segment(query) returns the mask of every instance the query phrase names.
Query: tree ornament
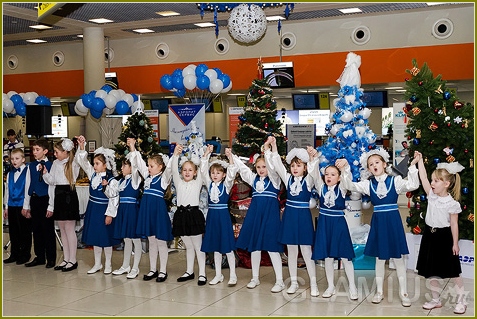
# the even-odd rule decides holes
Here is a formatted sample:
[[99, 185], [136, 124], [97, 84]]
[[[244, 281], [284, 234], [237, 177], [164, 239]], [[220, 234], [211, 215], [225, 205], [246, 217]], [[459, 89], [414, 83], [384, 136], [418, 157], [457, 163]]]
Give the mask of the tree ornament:
[[421, 206], [421, 205], [418, 201], [416, 204], [416, 209], [420, 210]]
[[419, 81], [418, 84], [420, 86], [424, 85], [423, 84], [423, 81]]
[[465, 204], [463, 204], [462, 208], [464, 211], [467, 210], [467, 205]]
[[414, 95], [413, 94], [410, 98], [410, 101], [414, 103], [417, 101], [417, 97]]
[[453, 153], [454, 149], [451, 147], [447, 146], [447, 147], [442, 150], [447, 154], [445, 155], [451, 155]]
[[412, 137], [409, 135], [407, 137], [408, 140], [411, 140]]
[[153, 139], [150, 135], [148, 138], [148, 142], [151, 143], [153, 142]]
[[420, 200], [422, 201], [426, 201], [426, 197], [427, 198], [425, 194], [421, 194], [420, 196]]
[[433, 161], [433, 163], [437, 165], [439, 162], [440, 164], [440, 159], [438, 158], [434, 158]]
[[145, 123], [144, 120], [140, 120], [139, 123], [140, 126], [144, 126]]
[[416, 131], [416, 138], [421, 138], [421, 131], [422, 130], [418, 129]]
[[446, 112], [446, 108], [447, 107], [443, 106], [442, 111], [443, 115], [446, 116], [447, 116]]
[[264, 128], [267, 129], [268, 129], [269, 124], [267, 123], [265, 123]]
[[473, 159], [470, 159], [469, 162], [469, 168], [473, 168], [474, 164], [474, 163]]
[[431, 140], [430, 142], [429, 140], [429, 145], [433, 145], [434, 141], [435, 140]]
[[409, 78], [406, 78], [404, 79], [406, 83], [407, 82], [409, 81]]
[[438, 129], [438, 125], [433, 121], [429, 127], [430, 130], [432, 131], [436, 131]]
[[473, 213], [469, 213], [468, 217], [466, 218], [473, 223], [474, 223], [474, 214]]
[[409, 225], [411, 220], [409, 216], [406, 218], [406, 222], [408, 226]]
[[442, 94], [443, 92], [441, 88], [442, 85], [440, 83], [439, 87], [434, 91], [438, 94]]
[[413, 103], [411, 101], [407, 101], [406, 104], [406, 110], [409, 111], [413, 108], [412, 107]]
[[421, 113], [421, 109], [417, 108], [419, 107], [414, 107], [412, 110], [413, 115], [416, 116], [420, 113]]
[[464, 105], [460, 102], [456, 100], [453, 105], [454, 105], [454, 108], [458, 110], [462, 108], [463, 106]]
[[463, 195], [464, 194], [468, 194], [469, 192], [469, 188], [467, 187], [463, 187], [462, 190]]
[[450, 92], [446, 91], [445, 93], [444, 91], [443, 97], [445, 100], [449, 100], [451, 96]]
[[435, 112], [437, 114], [439, 111], [439, 109], [435, 108], [434, 110], [434, 114]]
[[419, 145], [420, 143], [420, 139], [416, 138], [413, 139], [413, 144], [415, 145]]
[[416, 67], [413, 67], [410, 71], [410, 73], [414, 76], [416, 76], [420, 71], [421, 70]]
[[447, 162], [449, 162], [450, 163], [455, 161], [455, 157], [454, 157], [451, 155], [450, 155], [446, 157]]
[[232, 38], [241, 43], [250, 43], [258, 41], [265, 34], [267, 26], [267, 22], [265, 13], [260, 7], [254, 4], [241, 4], [233, 9], [230, 14], [228, 21], [228, 30]]
[[124, 151], [124, 155], [127, 155], [129, 152], [129, 150], [127, 149], [125, 150]]
[[416, 226], [412, 229], [412, 232], [415, 234], [420, 234], [421, 232], [421, 230], [419, 226], [418, 225]]
[[447, 127], [451, 127], [451, 123], [449, 121], [447, 124]]

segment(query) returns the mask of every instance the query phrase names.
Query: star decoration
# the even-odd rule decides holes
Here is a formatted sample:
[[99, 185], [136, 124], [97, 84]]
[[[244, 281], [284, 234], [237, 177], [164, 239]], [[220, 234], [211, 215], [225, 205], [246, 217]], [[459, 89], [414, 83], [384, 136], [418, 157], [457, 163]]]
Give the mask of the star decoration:
[[462, 118], [459, 116], [455, 118], [454, 121], [454, 122], [458, 124], [462, 123]]

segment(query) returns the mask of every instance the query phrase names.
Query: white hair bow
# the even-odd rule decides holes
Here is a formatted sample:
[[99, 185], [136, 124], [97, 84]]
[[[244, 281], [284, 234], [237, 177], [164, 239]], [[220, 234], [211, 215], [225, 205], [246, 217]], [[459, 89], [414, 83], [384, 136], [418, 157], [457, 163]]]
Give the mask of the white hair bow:
[[437, 169], [445, 169], [451, 174], [455, 174], [461, 172], [465, 167], [460, 164], [457, 162], [453, 162], [451, 163], [438, 163], [437, 165]]

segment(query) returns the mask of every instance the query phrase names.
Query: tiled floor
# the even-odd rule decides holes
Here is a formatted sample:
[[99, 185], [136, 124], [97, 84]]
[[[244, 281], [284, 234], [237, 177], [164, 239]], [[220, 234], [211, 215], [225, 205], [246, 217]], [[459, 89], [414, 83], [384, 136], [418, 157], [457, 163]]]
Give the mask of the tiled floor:
[[[166, 282], [143, 281], [142, 277], [149, 269], [148, 255], [144, 253], [140, 266], [140, 276], [135, 279], [127, 279], [125, 275], [119, 276], [105, 275], [101, 272], [91, 275], [85, 273], [93, 266], [93, 251], [88, 249], [79, 249], [78, 253], [79, 267], [75, 271], [64, 273], [40, 266], [28, 268], [23, 265], [9, 264], [3, 266], [3, 316], [216, 316], [380, 316], [453, 316], [452, 283], [447, 281], [444, 290], [443, 307], [430, 311], [422, 310], [422, 304], [427, 301], [426, 297], [429, 292], [424, 279], [408, 270], [408, 290], [413, 303], [409, 308], [402, 307], [398, 295], [397, 277], [394, 270], [386, 270], [385, 298], [380, 305], [372, 304], [374, 271], [370, 270], [356, 270], [355, 275], [359, 293], [359, 301], [350, 301], [347, 296], [347, 281], [343, 270], [336, 270], [335, 279], [337, 286], [337, 294], [331, 298], [310, 297], [308, 276], [305, 269], [299, 269], [300, 290], [295, 295], [289, 295], [285, 292], [274, 294], [269, 292], [275, 280], [272, 267], [260, 267], [260, 285], [254, 289], [247, 289], [246, 285], [251, 277], [251, 269], [237, 268], [238, 284], [234, 287], [227, 287], [228, 269], [224, 269], [225, 281], [215, 286], [198, 286], [196, 280], [180, 283], [175, 280], [185, 271], [185, 251], [181, 250], [170, 253], [168, 268], [169, 277]], [[474, 280], [464, 279], [465, 286], [469, 294], [468, 300], [469, 304], [465, 316], [474, 316]], [[321, 294], [327, 286], [323, 267], [317, 266], [318, 286]], [[113, 268], [119, 268], [122, 261], [122, 251], [113, 251]], [[215, 271], [207, 265], [207, 274], [209, 281], [214, 277]], [[284, 267], [284, 277], [288, 278], [288, 268]], [[3, 235], [4, 242], [8, 242], [8, 234]], [[3, 258], [7, 258], [8, 254], [4, 251]], [[57, 259], [61, 261], [61, 250]]]

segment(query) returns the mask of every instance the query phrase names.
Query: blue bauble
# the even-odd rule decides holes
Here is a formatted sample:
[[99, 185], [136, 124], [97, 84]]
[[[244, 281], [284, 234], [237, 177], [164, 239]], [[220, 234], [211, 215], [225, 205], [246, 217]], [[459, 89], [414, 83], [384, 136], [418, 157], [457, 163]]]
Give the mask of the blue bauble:
[[445, 100], [449, 100], [451, 96], [450, 92], [447, 91], [443, 93], [443, 96]]
[[140, 120], [139, 123], [140, 126], [144, 126], [145, 123], [144, 120]]
[[421, 194], [420, 196], [420, 200], [422, 201], [426, 201], [426, 195], [425, 194]]
[[130, 151], [126, 149], [124, 152], [124, 155], [127, 155], [129, 152]]
[[420, 139], [416, 138], [413, 139], [413, 144], [415, 145], [419, 145], [420, 143]]
[[153, 138], [150, 136], [151, 137], [147, 137], [149, 138], [147, 139], [149, 143], [152, 143], [153, 142]]
[[438, 158], [434, 158], [433, 161], [433, 163], [437, 165], [439, 162], [440, 164], [440, 159]]
[[464, 194], [468, 194], [469, 192], [469, 191], [468, 187], [463, 187], [462, 190], [463, 195]]
[[410, 222], [410, 218], [409, 215], [406, 219], [406, 222], [409, 226]]
[[414, 103], [415, 102], [417, 101], [417, 97], [414, 95], [413, 94], [410, 98], [410, 101]]

